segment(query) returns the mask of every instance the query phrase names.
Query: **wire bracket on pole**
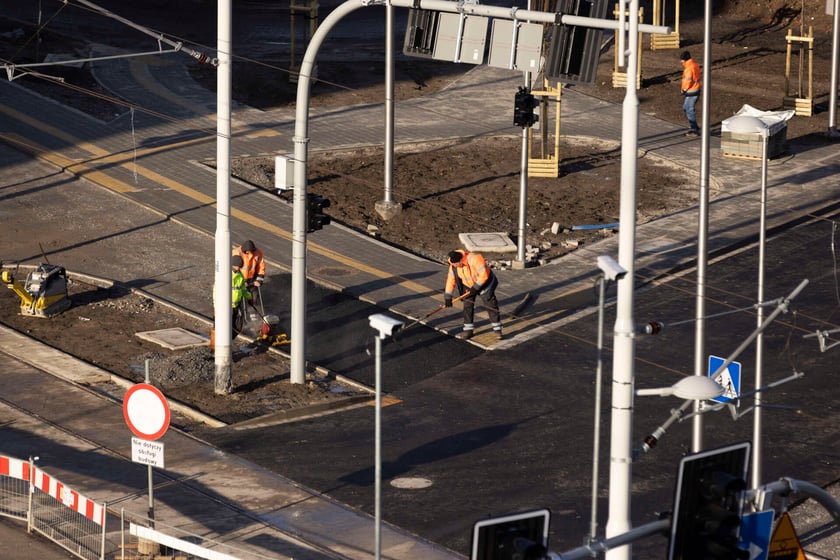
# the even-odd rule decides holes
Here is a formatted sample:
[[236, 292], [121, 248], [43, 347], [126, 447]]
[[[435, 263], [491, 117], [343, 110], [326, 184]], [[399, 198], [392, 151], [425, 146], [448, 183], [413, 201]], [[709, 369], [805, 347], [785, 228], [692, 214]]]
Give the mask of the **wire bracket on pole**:
[[826, 344], [831, 334], [840, 332], [840, 329], [833, 329], [824, 331], [816, 330], [814, 334], [803, 335], [803, 338], [817, 338], [819, 343], [820, 351], [824, 353], [828, 350], [840, 344], [840, 341], [836, 341], [829, 344]]

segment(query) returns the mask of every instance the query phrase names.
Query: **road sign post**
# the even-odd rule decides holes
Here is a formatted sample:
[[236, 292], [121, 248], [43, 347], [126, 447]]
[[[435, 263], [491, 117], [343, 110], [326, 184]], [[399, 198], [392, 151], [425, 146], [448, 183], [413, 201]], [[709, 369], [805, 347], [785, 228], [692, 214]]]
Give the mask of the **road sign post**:
[[[163, 467], [163, 443], [154, 442], [164, 435], [170, 424], [170, 410], [165, 397], [158, 389], [147, 383], [141, 383], [133, 386], [127, 391], [123, 401], [123, 414], [129, 428], [138, 438], [132, 438], [132, 461], [148, 465], [149, 511], [150, 528], [154, 526], [153, 484], [152, 465]], [[147, 360], [146, 379], [149, 379], [148, 369], [149, 365]]]

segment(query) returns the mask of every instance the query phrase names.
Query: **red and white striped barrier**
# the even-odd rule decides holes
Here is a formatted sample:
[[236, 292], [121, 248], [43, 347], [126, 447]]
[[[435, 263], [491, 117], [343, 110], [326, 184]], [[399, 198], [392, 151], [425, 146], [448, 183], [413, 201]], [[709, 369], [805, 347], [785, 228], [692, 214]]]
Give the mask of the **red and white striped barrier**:
[[26, 481], [30, 480], [30, 467], [29, 462], [5, 456], [0, 456], [0, 475]]
[[100, 525], [104, 524], [105, 507], [85, 497], [39, 469], [35, 468], [33, 475], [33, 485], [71, 509]]
[[0, 475], [25, 481], [31, 480], [34, 486], [83, 516], [100, 525], [104, 525], [105, 515], [105, 507], [85, 497], [44, 472], [34, 467], [30, 467], [30, 462], [5, 456], [0, 456]]

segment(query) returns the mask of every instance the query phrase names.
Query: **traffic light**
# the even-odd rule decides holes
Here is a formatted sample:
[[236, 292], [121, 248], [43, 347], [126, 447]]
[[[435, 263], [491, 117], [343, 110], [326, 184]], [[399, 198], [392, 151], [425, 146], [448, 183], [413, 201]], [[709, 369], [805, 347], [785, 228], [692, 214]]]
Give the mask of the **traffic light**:
[[324, 213], [323, 209], [330, 207], [330, 200], [320, 195], [307, 193], [306, 221], [307, 225], [307, 232], [311, 232], [322, 229], [322, 226], [330, 224], [330, 217]]
[[527, 87], [521, 86], [515, 95], [514, 120], [514, 126], [529, 127], [538, 121], [538, 115], [534, 114], [534, 110], [538, 104], [537, 100]]
[[715, 450], [706, 451], [687, 456], [681, 463], [671, 529], [668, 560], [738, 560], [751, 558], [749, 551], [739, 548], [739, 536], [749, 458], [749, 441]]
[[473, 529], [470, 560], [543, 560], [547, 554], [550, 513], [546, 508], [532, 511], [481, 520], [475, 523]]
[[[591, 84], [595, 81], [602, 44], [603, 30], [584, 26], [562, 24], [550, 25], [545, 68], [545, 77], [564, 83]], [[556, 11], [562, 14], [599, 19], [605, 19], [607, 14], [607, 0], [557, 0]]]

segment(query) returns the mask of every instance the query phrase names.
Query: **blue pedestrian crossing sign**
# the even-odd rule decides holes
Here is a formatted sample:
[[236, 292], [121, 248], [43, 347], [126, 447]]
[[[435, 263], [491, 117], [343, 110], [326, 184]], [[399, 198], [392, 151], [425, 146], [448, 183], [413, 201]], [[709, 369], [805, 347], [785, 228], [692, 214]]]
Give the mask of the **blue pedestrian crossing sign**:
[[[728, 403], [738, 398], [740, 394], [741, 376], [741, 363], [733, 361], [720, 373], [716, 380], [724, 389], [723, 395], [713, 398], [714, 401], [722, 403]], [[727, 360], [723, 358], [710, 355], [708, 365], [708, 374], [711, 378], [717, 371]]]

